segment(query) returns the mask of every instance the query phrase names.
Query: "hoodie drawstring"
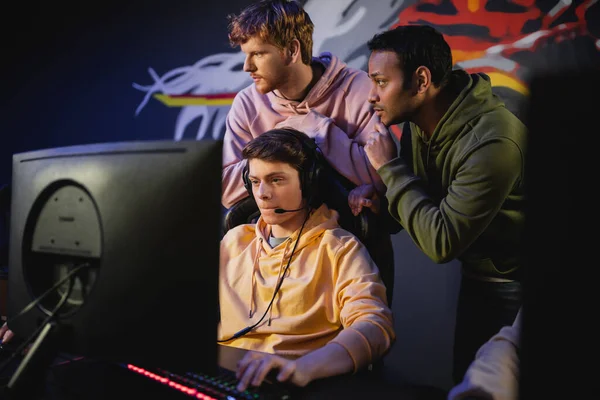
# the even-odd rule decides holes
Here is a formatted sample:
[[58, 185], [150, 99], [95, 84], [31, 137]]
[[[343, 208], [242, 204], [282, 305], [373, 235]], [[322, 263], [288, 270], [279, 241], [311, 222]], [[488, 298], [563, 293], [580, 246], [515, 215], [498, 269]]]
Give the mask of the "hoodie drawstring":
[[[257, 246], [256, 253], [253, 264], [251, 282], [251, 290], [249, 302], [249, 318], [253, 317], [255, 311], [254, 307], [256, 307], [255, 295], [256, 279], [256, 270], [258, 267], [258, 262], [262, 248], [263, 238], [259, 238], [257, 242]], [[291, 239], [289, 237], [286, 241], [286, 243], [280, 263], [279, 267], [278, 276], [276, 282], [276, 287], [281, 279], [281, 277], [284, 267], [285, 258], [289, 248], [289, 244], [291, 243]], [[272, 325], [271, 324], [273, 307], [271, 307], [269, 311], [269, 315], [268, 326]]]
[[289, 109], [296, 115], [300, 115], [300, 113], [298, 110], [296, 105], [289, 103], [283, 103], [285, 104], [280, 104], [284, 107]]
[[[280, 262], [278, 275], [276, 283], [276, 287], [278, 285], [280, 280], [284, 265], [284, 261], [287, 253], [289, 244], [292, 240], [289, 238], [287, 239], [286, 240], [286, 244], [283, 253], [283, 255]], [[271, 326], [272, 314], [273, 309], [274, 307], [272, 306], [269, 311], [268, 327], [269, 326]], [[276, 294], [280, 296], [280, 294], [281, 290]], [[276, 300], [274, 299], [275, 304], [276, 304]]]
[[249, 302], [249, 318], [253, 318], [253, 303], [254, 305], [255, 282], [256, 278], [255, 277], [256, 269], [258, 265], [258, 261], [262, 247], [262, 243], [263, 239], [259, 238], [257, 242], [257, 247], [252, 269], [251, 286], [251, 290]]

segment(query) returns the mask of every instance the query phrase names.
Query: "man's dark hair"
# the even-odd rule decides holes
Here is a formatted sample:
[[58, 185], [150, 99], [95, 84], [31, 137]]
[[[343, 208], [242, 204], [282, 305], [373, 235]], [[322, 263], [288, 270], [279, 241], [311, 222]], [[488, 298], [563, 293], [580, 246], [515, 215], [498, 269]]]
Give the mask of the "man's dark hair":
[[412, 76], [418, 67], [425, 66], [430, 70], [432, 82], [435, 87], [444, 86], [448, 81], [453, 67], [451, 49], [441, 33], [432, 27], [424, 25], [404, 25], [375, 35], [367, 44], [370, 51], [394, 51], [397, 55], [404, 74], [405, 85], [410, 85]]
[[288, 129], [272, 129], [260, 135], [252, 140], [243, 148], [242, 157], [247, 160], [254, 159], [258, 159], [269, 162], [280, 162], [289, 164], [298, 171], [305, 171], [314, 161], [311, 154], [307, 154], [307, 147], [298, 139], [302, 137], [307, 143], [311, 139], [303, 133], [299, 131]]

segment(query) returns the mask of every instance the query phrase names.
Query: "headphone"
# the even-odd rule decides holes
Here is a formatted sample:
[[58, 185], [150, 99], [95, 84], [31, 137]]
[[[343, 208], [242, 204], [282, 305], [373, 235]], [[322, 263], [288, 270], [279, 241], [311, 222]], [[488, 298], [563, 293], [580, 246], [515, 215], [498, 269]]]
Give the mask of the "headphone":
[[[300, 168], [299, 173], [302, 195], [307, 201], [307, 206], [314, 209], [318, 208], [323, 202], [319, 193], [320, 180], [324, 173], [324, 169], [323, 156], [314, 139], [294, 129], [288, 128], [274, 129], [271, 131], [289, 135], [296, 139], [302, 146], [306, 159], [304, 163]], [[245, 163], [242, 174], [243, 183], [250, 196], [253, 197], [252, 184], [249, 178], [249, 171], [248, 162]]]

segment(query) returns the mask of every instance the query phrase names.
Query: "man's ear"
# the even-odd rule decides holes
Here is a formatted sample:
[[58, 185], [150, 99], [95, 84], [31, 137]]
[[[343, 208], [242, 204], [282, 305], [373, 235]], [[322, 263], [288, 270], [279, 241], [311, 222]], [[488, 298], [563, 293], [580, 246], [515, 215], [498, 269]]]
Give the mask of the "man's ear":
[[293, 39], [290, 43], [288, 47], [286, 49], [286, 57], [290, 57], [290, 58], [292, 62], [296, 62], [301, 59], [301, 47], [300, 43], [297, 39]]
[[413, 86], [416, 93], [421, 94], [425, 93], [431, 84], [431, 72], [428, 67], [423, 66], [419, 66], [416, 70], [413, 76]]

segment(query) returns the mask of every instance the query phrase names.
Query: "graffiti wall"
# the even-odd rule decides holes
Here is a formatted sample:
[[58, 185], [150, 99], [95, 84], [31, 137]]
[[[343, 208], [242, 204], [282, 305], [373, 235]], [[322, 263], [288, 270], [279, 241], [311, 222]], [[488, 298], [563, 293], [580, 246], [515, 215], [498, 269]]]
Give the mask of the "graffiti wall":
[[[402, 24], [426, 24], [434, 27], [443, 33], [452, 50], [455, 66], [471, 72], [486, 72], [490, 77], [495, 91], [515, 114], [522, 115], [528, 94], [528, 80], [533, 73], [549, 68], [566, 68], [600, 62], [600, 3], [595, 0], [576, 1], [566, 0], [423, 0], [417, 1], [309, 0], [303, 5], [315, 23], [314, 52], [331, 51], [351, 66], [366, 70], [369, 53], [365, 44], [375, 33]], [[135, 115], [142, 113], [149, 102], [160, 102], [166, 107], [176, 107], [180, 110], [173, 124], [173, 135], [176, 140], [207, 137], [218, 138], [223, 136], [226, 115], [235, 93], [253, 82], [242, 69], [244, 53], [232, 51], [214, 54], [203, 58], [191, 65], [176, 66], [160, 76], [152, 67], [133, 84], [133, 89], [140, 91], [140, 102], [135, 111]], [[190, 126], [198, 126], [196, 130], [189, 130]]]

